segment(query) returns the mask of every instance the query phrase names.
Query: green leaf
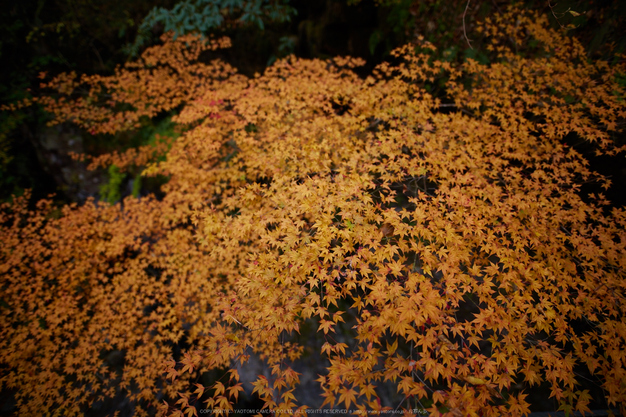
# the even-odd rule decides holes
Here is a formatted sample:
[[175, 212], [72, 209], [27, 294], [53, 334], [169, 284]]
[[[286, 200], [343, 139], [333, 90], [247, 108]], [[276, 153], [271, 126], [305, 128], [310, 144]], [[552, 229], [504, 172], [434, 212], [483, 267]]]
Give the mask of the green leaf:
[[377, 29], [370, 35], [369, 42], [369, 50], [371, 55], [374, 55], [376, 47], [380, 42], [381, 40], [382, 35], [381, 30]]

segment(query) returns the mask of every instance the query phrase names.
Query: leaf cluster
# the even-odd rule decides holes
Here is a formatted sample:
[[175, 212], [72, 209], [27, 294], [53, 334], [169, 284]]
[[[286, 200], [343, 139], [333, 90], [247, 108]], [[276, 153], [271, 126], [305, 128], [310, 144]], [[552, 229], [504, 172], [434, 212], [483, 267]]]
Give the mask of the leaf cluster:
[[154, 7], [143, 20], [138, 29], [138, 33], [134, 43], [127, 47], [127, 51], [134, 57], [147, 39], [152, 29], [157, 25], [163, 26], [164, 32], [174, 32], [176, 36], [196, 32], [208, 34], [228, 25], [254, 25], [262, 31], [265, 27], [265, 22], [282, 22], [290, 20], [292, 15], [297, 14], [296, 10], [288, 5], [289, 1], [252, 0], [248, 1], [240, 0], [184, 0], [179, 2], [170, 10], [163, 7]]
[[[48, 85], [60, 94], [39, 99], [61, 120], [71, 120], [94, 130], [112, 132], [133, 126], [138, 117], [177, 107], [182, 111], [173, 119], [184, 131], [167, 152], [167, 159], [150, 165], [145, 173], [169, 175], [163, 200], [127, 198], [122, 205], [94, 204], [66, 207], [55, 217], [48, 201], [29, 211], [24, 197], [2, 207], [0, 269], [3, 317], [0, 323], [1, 387], [15, 390], [20, 412], [75, 415], [124, 394], [139, 414], [197, 415], [199, 408], [234, 409], [243, 388], [238, 369], [256, 354], [267, 363], [268, 373], [251, 382], [253, 392], [269, 410], [307, 410], [296, 394], [301, 380], [293, 365], [303, 358], [302, 329], [315, 322], [328, 366], [319, 380], [324, 405], [381, 412], [381, 385], [391, 382], [402, 398], [395, 406], [409, 415], [417, 408], [435, 415], [528, 415], [527, 391], [543, 383], [562, 411], [588, 411], [592, 401], [626, 411], [625, 361], [626, 211], [611, 206], [602, 195], [582, 196], [579, 188], [584, 181], [610, 181], [589, 170], [585, 159], [563, 142], [567, 134], [595, 143], [599, 153], [620, 154], [624, 149], [618, 139], [624, 132], [624, 87], [614, 80], [625, 68], [587, 60], [579, 44], [548, 28], [545, 19], [513, 9], [482, 26], [498, 59], [488, 66], [471, 60], [459, 65], [432, 59], [428, 44], [395, 49], [396, 64], [382, 63], [369, 78], [361, 79], [353, 71], [364, 61], [348, 57], [325, 60], [283, 59], [251, 79], [220, 63], [199, 64], [197, 54], [207, 46], [199, 37], [171, 37], [111, 77], [58, 76]], [[433, 97], [425, 87], [443, 77], [450, 102]], [[515, 47], [536, 40], [537, 56], [521, 57]], [[228, 368], [221, 379], [204, 381], [203, 373]], [[592, 398], [585, 377], [597, 384], [604, 398]], [[123, 366], [116, 366], [107, 354], [123, 351]], [[86, 96], [74, 95], [80, 84], [92, 88]]]

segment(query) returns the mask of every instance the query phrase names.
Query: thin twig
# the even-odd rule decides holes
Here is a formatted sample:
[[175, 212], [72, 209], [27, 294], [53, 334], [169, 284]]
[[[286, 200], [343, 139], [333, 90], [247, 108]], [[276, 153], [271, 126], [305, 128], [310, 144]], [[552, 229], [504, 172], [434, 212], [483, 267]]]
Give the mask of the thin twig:
[[[553, 9], [555, 7], [559, 4], [557, 3], [553, 6], [549, 0], [548, 5], [549, 7], [553, 16], [557, 22], [561, 29], [574, 29], [579, 27], [580, 25], [573, 27], [570, 25], [567, 27], [563, 26], [556, 15]], [[571, 7], [564, 12], [560, 13], [562, 18], [563, 17], [569, 12], [575, 16], [579, 15], [575, 12], [571, 11]]]
[[[553, 9], [553, 7], [557, 6], [558, 2], [557, 4], [556, 2], [554, 6], [552, 6], [550, 1], [549, 0], [548, 5], [549, 7], [553, 16], [561, 28], [564, 28], [562, 24], [560, 23], [559, 19], [556, 15]], [[564, 15], [564, 14], [565, 13], [561, 14]]]
[[472, 42], [468, 39], [466, 31], [465, 19], [466, 15], [470, 2], [470, 0], [468, 0], [463, 15], [463, 30], [464, 36], [467, 42], [471, 49], [473, 49], [470, 42]]

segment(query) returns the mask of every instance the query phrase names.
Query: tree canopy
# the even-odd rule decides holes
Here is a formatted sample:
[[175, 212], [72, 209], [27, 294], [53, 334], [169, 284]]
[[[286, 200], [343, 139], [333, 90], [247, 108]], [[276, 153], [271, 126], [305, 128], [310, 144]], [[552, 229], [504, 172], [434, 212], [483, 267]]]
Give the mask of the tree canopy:
[[[56, 208], [48, 199], [28, 208], [28, 194], [2, 206], [0, 216], [1, 388], [13, 391], [20, 414], [78, 415], [124, 398], [136, 415], [198, 415], [202, 409], [236, 409], [243, 386], [238, 369], [256, 354], [272, 372], [253, 381], [253, 392], [267, 409], [307, 411], [296, 395], [300, 377], [293, 365], [303, 358], [302, 330], [311, 324], [324, 341], [318, 356], [329, 364], [318, 380], [324, 405], [362, 411], [382, 410], [380, 385], [391, 382], [402, 399], [395, 407], [410, 416], [424, 410], [432, 415], [528, 415], [527, 391], [542, 385], [563, 411], [589, 411], [589, 404], [626, 411], [625, 325], [626, 213], [598, 193], [586, 194], [580, 185], [592, 181], [607, 187], [611, 180], [591, 171], [585, 158], [566, 143], [572, 136], [592, 143], [599, 154], [624, 154], [624, 63], [589, 62], [580, 43], [547, 26], [547, 17], [512, 9], [480, 25], [494, 59], [486, 66], [468, 57], [461, 65], [434, 58], [434, 46], [424, 41], [399, 48], [369, 76], [361, 79], [354, 71], [364, 60], [348, 57], [307, 60], [289, 56], [248, 79], [220, 60], [202, 61], [199, 56], [230, 45], [227, 38], [206, 41], [195, 35], [170, 36], [109, 76], [60, 75], [45, 83], [50, 94], [36, 99], [60, 121], [72, 121], [96, 134], [133, 128], [142, 119], [173, 109], [182, 136], [148, 147], [97, 157], [94, 165], [145, 166], [144, 175], [166, 175], [163, 199], [129, 197], [114, 205], [93, 202]], [[436, 85], [446, 92], [441, 97], [431, 94]]]

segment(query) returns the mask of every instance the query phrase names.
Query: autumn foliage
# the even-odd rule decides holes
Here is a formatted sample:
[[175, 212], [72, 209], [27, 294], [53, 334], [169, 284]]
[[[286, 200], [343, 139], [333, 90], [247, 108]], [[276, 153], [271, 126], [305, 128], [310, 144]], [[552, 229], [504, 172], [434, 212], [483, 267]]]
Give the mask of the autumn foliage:
[[[588, 61], [580, 44], [548, 28], [544, 17], [512, 10], [480, 26], [494, 59], [486, 66], [470, 59], [459, 65], [434, 59], [430, 44], [406, 45], [364, 80], [352, 72], [361, 59], [306, 60], [288, 57], [254, 78], [246, 78], [221, 61], [198, 60], [201, 54], [228, 45], [228, 40], [205, 42], [194, 36], [171, 37], [110, 77], [62, 75], [45, 84], [55, 92], [38, 99], [60, 121], [72, 121], [96, 134], [132, 129], [140, 120], [174, 108], [183, 135], [162, 149], [167, 159], [147, 164], [145, 175], [168, 175], [164, 199], [130, 197], [115, 205], [91, 202], [56, 210], [48, 200], [29, 211], [27, 195], [3, 206], [0, 216], [1, 325], [0, 330], [1, 388], [14, 393], [21, 415], [78, 415], [107, 399], [127, 399], [138, 415], [198, 415], [200, 409], [235, 409], [243, 387], [236, 363], [244, 367], [252, 354], [265, 360], [272, 377], [253, 380], [253, 392], [269, 410], [307, 409], [294, 394], [300, 376], [292, 368], [303, 356], [299, 330], [312, 323], [324, 342], [318, 354], [330, 364], [318, 380], [327, 406], [359, 410], [381, 410], [379, 385], [393, 383], [402, 399], [397, 410], [426, 409], [432, 415], [465, 416], [521, 415], [529, 412], [528, 391], [541, 385], [564, 411], [587, 411], [592, 400], [626, 412], [626, 212], [614, 207], [601, 195], [581, 192], [582, 183], [595, 182], [608, 186], [609, 180], [591, 171], [582, 155], [565, 144], [571, 136], [594, 143], [598, 152], [614, 155], [624, 151], [625, 90], [615, 79], [626, 68]], [[103, 156], [94, 162], [144, 165], [145, 152]], [[597, 381], [605, 398], [595, 398], [581, 385], [583, 378]], [[447, 95], [436, 99], [427, 89], [442, 82]], [[123, 366], [112, 366], [111, 352], [122, 352]], [[218, 373], [209, 383], [202, 375]]]

